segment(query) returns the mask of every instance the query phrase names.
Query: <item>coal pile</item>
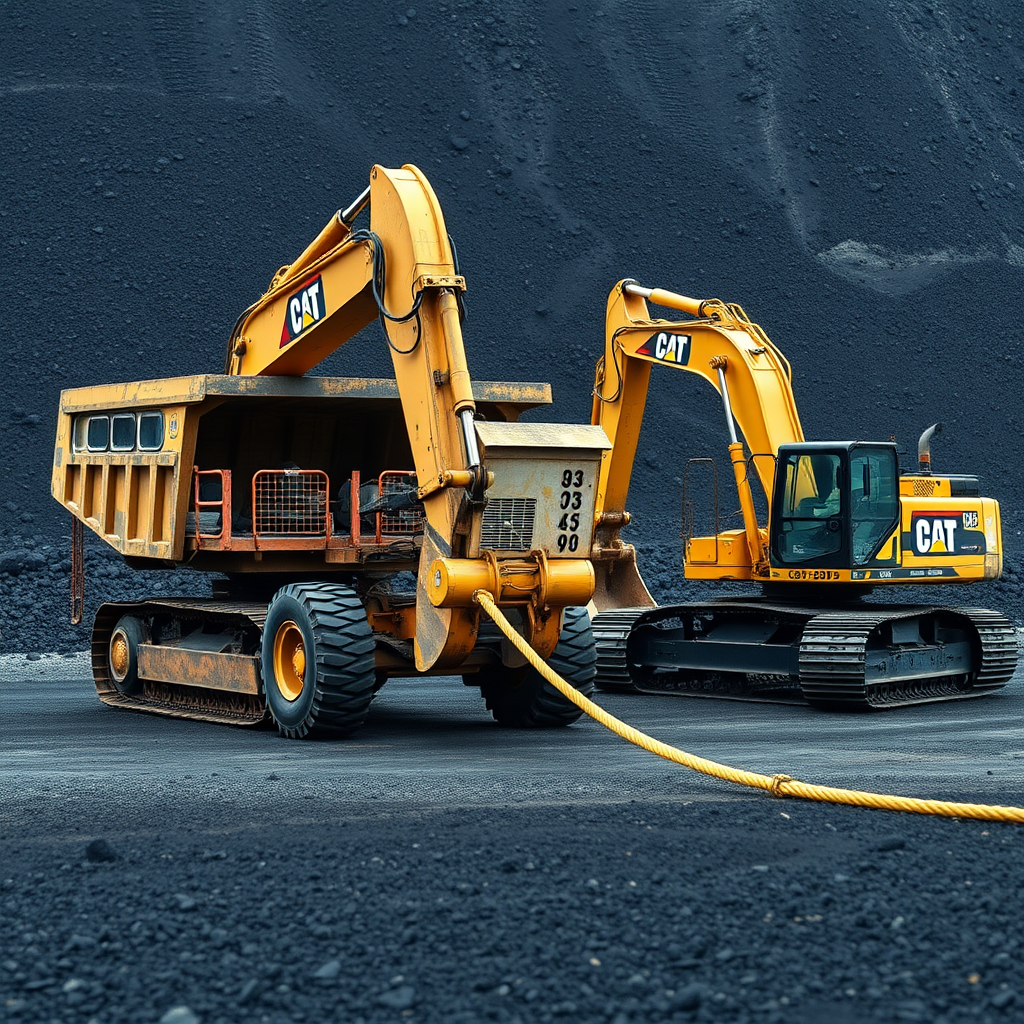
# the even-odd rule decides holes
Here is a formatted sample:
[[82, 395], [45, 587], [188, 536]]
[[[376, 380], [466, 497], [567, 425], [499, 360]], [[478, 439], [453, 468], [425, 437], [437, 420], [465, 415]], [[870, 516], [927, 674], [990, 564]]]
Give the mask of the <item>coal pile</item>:
[[[4, 651], [82, 644], [85, 634], [60, 627], [69, 520], [47, 493], [58, 393], [64, 387], [219, 370], [234, 318], [337, 210], [363, 189], [371, 164], [419, 164], [437, 191], [469, 285], [465, 343], [477, 379], [550, 379], [557, 421], [586, 421], [608, 290], [622, 277], [740, 303], [792, 360], [804, 431], [810, 438], [897, 438], [911, 465], [917, 436], [932, 421], [946, 424], [933, 452], [937, 471], [976, 473], [1001, 506], [1011, 585], [942, 600], [1000, 607], [1019, 617], [1024, 481], [1016, 451], [1022, 432], [1020, 298], [1024, 267], [1020, 41], [1024, 11], [1017, 3], [765, 5], [731, 2], [686, 9], [664, 0], [624, 12], [615, 4], [440, 2], [423, 9], [373, 4], [302, 8], [270, 0], [213, 5], [82, 3], [7, 6], [0, 13], [0, 219], [8, 330], [0, 415], [5, 451], [0, 548]], [[630, 502], [640, 548], [668, 551], [677, 531], [682, 466], [693, 455], [725, 456], [718, 399], [700, 380], [655, 372]], [[320, 373], [390, 376], [386, 349], [375, 326], [330, 359]], [[147, 592], [110, 566], [92, 581], [92, 596]], [[206, 586], [172, 577], [181, 593]]]
[[[302, 843], [271, 816], [285, 811], [279, 781], [269, 781], [266, 802], [242, 821], [230, 800], [190, 800], [187, 822], [170, 799], [155, 832], [148, 824], [119, 836], [80, 842], [37, 832], [10, 851], [0, 893], [6, 923], [0, 981], [11, 1021], [143, 1021], [178, 1024], [242, 1021], [459, 1022], [645, 1021], [875, 1024], [1019, 1021], [1024, 999], [1019, 969], [1023, 938], [1014, 877], [1004, 867], [1020, 857], [1020, 830], [981, 823], [892, 818], [848, 808], [779, 805], [771, 801], [700, 801], [682, 806], [596, 805], [404, 810], [369, 820], [356, 816], [319, 820], [315, 804], [303, 804]], [[43, 799], [41, 819], [48, 821], [54, 801]], [[41, 921], [40, 900], [57, 913]]]
[[[185, 569], [162, 571], [139, 571], [128, 568], [117, 553], [89, 535], [86, 542], [87, 579], [83, 620], [77, 625], [70, 623], [70, 539], [68, 535], [52, 543], [40, 536], [26, 538], [15, 533], [9, 550], [0, 556], [0, 584], [6, 596], [0, 604], [0, 653], [69, 653], [87, 649], [95, 610], [104, 601], [126, 601], [173, 596], [210, 597], [212, 581], [204, 574]], [[974, 585], [967, 591], [956, 589], [953, 602], [948, 588], [909, 586], [892, 587], [874, 594], [873, 600], [913, 603], [959, 604], [995, 608], [1020, 624], [1024, 622], [1024, 586], [1021, 581], [1020, 559], [1008, 558], [1001, 580]], [[652, 595], [661, 604], [703, 600], [727, 595], [749, 595], [749, 588], [737, 583], [717, 585], [684, 580], [680, 545], [642, 539], [637, 540], [642, 575]]]

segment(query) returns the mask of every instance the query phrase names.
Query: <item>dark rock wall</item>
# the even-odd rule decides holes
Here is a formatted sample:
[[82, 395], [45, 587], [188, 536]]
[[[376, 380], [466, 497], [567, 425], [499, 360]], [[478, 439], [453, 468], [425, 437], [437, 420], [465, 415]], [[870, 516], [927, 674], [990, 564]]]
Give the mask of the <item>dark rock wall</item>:
[[[1024, 7], [1013, 2], [806, 5], [793, 2], [473, 3], [313, 5], [259, 1], [20, 4], [0, 7], [0, 222], [6, 332], [0, 418], [6, 448], [0, 552], [65, 544], [68, 520], [47, 493], [55, 413], [60, 387], [218, 370], [233, 320], [338, 208], [362, 190], [371, 164], [418, 163], [437, 190], [469, 284], [466, 336], [471, 369], [479, 379], [550, 379], [555, 389], [554, 419], [586, 420], [608, 289], [621, 277], [741, 303], [792, 359], [805, 433], [811, 438], [898, 438], [912, 462], [919, 430], [936, 419], [946, 425], [933, 450], [938, 471], [975, 472], [1002, 505], [1006, 548], [1020, 553], [1024, 484], [1018, 456], [1021, 435], [1024, 130], [1022, 126]], [[679, 477], [688, 456], [725, 453], [718, 399], [700, 380], [656, 371], [631, 498], [638, 541], [668, 542], [678, 530]], [[324, 373], [388, 375], [387, 351], [374, 327], [330, 360]]]

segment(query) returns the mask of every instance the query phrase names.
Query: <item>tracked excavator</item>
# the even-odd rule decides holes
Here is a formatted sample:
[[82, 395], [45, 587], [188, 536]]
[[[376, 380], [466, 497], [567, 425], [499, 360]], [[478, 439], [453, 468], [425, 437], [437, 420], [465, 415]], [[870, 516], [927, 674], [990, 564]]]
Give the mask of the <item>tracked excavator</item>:
[[[1003, 570], [999, 503], [981, 495], [976, 476], [933, 473], [929, 445], [937, 424], [921, 435], [918, 470], [901, 473], [894, 442], [805, 441], [794, 396], [790, 363], [738, 304], [691, 298], [628, 280], [619, 282], [608, 296], [605, 353], [597, 365], [591, 422], [604, 428], [612, 444], [601, 465], [593, 555], [597, 578], [593, 624], [599, 652], [599, 689], [804, 702], [823, 708], [865, 709], [979, 696], [1004, 686], [1018, 664], [1014, 627], [1001, 613], [980, 608], [868, 603], [862, 599], [870, 591], [895, 584], [963, 584], [998, 578]], [[729, 456], [739, 506], [737, 527], [723, 530], [718, 511], [717, 475], [710, 475], [707, 521], [714, 523], [711, 536], [694, 536], [692, 475], [712, 460], [691, 459], [684, 477], [684, 566], [687, 580], [744, 582], [761, 593], [657, 608], [636, 571], [634, 549], [620, 538], [651, 371], [655, 365], [696, 373], [718, 390], [723, 404]], [[674, 312], [671, 320], [651, 318], [647, 301]], [[758, 522], [758, 500], [767, 503], [766, 522]]]
[[[567, 725], [580, 711], [546, 683], [500, 635], [482, 623], [472, 594], [483, 587], [504, 607], [530, 645], [585, 692], [593, 687], [595, 649], [586, 607], [595, 586], [590, 554], [600, 461], [608, 442], [600, 426], [518, 422], [521, 413], [552, 400], [545, 384], [472, 382], [467, 368], [462, 336], [462, 296], [465, 286], [435, 193], [419, 169], [373, 167], [367, 189], [329, 223], [294, 261], [278, 270], [265, 294], [241, 314], [230, 336], [224, 373], [70, 389], [61, 393], [51, 492], [76, 518], [74, 565], [80, 567], [86, 526], [138, 568], [187, 567], [217, 574], [212, 599], [155, 597], [100, 606], [92, 632], [92, 667], [99, 697], [116, 707], [246, 726], [272, 722], [288, 738], [345, 735], [360, 727], [376, 691], [389, 677], [458, 674], [480, 688], [495, 719], [511, 726]], [[396, 375], [393, 381], [306, 376], [307, 372], [374, 320], [381, 323]], [[81, 608], [83, 577], [76, 567], [72, 605]]]

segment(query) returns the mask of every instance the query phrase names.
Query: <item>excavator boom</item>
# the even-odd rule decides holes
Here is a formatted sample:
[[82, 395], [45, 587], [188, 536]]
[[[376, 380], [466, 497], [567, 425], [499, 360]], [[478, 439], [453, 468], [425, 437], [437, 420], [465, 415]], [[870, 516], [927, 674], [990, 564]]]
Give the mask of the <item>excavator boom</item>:
[[[792, 389], [792, 372], [788, 360], [738, 305], [713, 300], [696, 300], [662, 289], [646, 289], [627, 279], [615, 285], [607, 304], [605, 352], [596, 374], [591, 423], [602, 424], [613, 445], [602, 465], [599, 506], [602, 510], [624, 510], [647, 396], [651, 366], [657, 363], [703, 376], [720, 394], [727, 379], [727, 418], [736, 420], [754, 458], [754, 466], [766, 494], [771, 494], [774, 483], [774, 460], [755, 456], [775, 454], [781, 444], [803, 441], [804, 437]], [[650, 318], [645, 299], [689, 315], [691, 319], [672, 321]]]

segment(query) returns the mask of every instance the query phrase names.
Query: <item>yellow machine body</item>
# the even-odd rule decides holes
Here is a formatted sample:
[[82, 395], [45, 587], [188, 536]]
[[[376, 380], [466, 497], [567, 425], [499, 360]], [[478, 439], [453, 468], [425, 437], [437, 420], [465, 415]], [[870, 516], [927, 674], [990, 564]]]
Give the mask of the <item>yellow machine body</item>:
[[[878, 586], [899, 583], [967, 582], [998, 577], [1003, 562], [998, 502], [978, 495], [974, 478], [891, 474], [891, 530], [883, 537], [874, 535], [871, 556], [849, 550], [849, 565], [826, 557], [808, 558], [809, 565], [793, 564], [780, 556], [785, 546], [778, 539], [780, 504], [775, 471], [782, 451], [800, 452], [805, 442], [792, 385], [792, 368], [783, 354], [737, 304], [693, 299], [662, 289], [647, 289], [625, 280], [612, 289], [608, 302], [605, 351], [597, 370], [591, 422], [603, 426], [613, 444], [603, 460], [597, 505], [598, 531], [595, 555], [600, 578], [602, 550], [615, 548], [618, 529], [628, 516], [625, 505], [637, 450], [652, 364], [683, 370], [705, 378], [722, 395], [731, 442], [728, 447], [744, 529], [722, 531], [713, 536], [687, 536], [684, 557], [687, 579]], [[814, 443], [793, 482], [792, 501], [823, 508], [827, 498], [805, 466], [809, 458], [821, 458], [825, 443]], [[769, 520], [758, 523], [750, 482], [755, 475], [769, 501]], [[687, 314], [691, 319], [672, 321], [650, 318], [647, 300]], [[625, 606], [614, 594], [600, 609]], [[856, 482], [848, 481], [852, 502]]]
[[[516, 612], [526, 639], [546, 657], [557, 645], [565, 606], [587, 604], [595, 588], [590, 556], [601, 460], [609, 443], [601, 427], [518, 423], [520, 412], [551, 402], [547, 384], [473, 382], [465, 360], [460, 297], [467, 285], [460, 275], [437, 198], [423, 173], [410, 164], [398, 169], [373, 166], [368, 187], [348, 209], [338, 212], [296, 260], [276, 271], [268, 291], [239, 317], [228, 343], [224, 373], [78, 388], [62, 392], [52, 471], [52, 493], [72, 514], [136, 567], [180, 566], [227, 574], [232, 594], [273, 594], [290, 580], [340, 580], [357, 587], [377, 643], [378, 676], [475, 670], [480, 613], [464, 580], [496, 582], [495, 597]], [[259, 629], [267, 597], [200, 609], [139, 606], [139, 626], [111, 632], [114, 612], [105, 613], [96, 655], [120, 700], [137, 669], [150, 681], [227, 691], [257, 677], [253, 652], [238, 654], [240, 631]], [[365, 327], [380, 319], [396, 376], [391, 380], [306, 377], [306, 373]], [[285, 621], [263, 661], [275, 667], [281, 694], [299, 693], [308, 660], [297, 629]], [[170, 618], [181, 633], [199, 623], [194, 637], [161, 643], [144, 634]], [[455, 580], [441, 600], [429, 583], [436, 562]], [[416, 583], [400, 595], [375, 580], [413, 574]], [[176, 694], [176, 713], [190, 713], [187, 695]], [[366, 209], [370, 226], [357, 230], [352, 223]]]
[[[898, 584], [966, 583], [999, 577], [1002, 566], [999, 503], [980, 494], [976, 477], [933, 475], [928, 442], [941, 425], [929, 427], [918, 442], [919, 473], [900, 473], [895, 442], [805, 441], [786, 358], [739, 305], [688, 297], [622, 280], [611, 292], [607, 309], [605, 352], [596, 369], [591, 422], [604, 427], [613, 445], [602, 462], [593, 553], [596, 577], [594, 630], [598, 645], [598, 687], [615, 690], [806, 702], [821, 708], [891, 708], [909, 703], [963, 699], [994, 691], [1011, 679], [1018, 660], [1014, 625], [997, 611], [973, 607], [865, 604], [859, 599], [874, 588]], [[714, 460], [692, 459], [684, 471], [684, 567], [687, 580], [751, 582], [761, 593], [656, 607], [635, 587], [623, 586], [620, 529], [630, 518], [625, 506], [638, 445], [651, 368], [656, 364], [696, 374], [710, 383], [721, 396], [728, 439], [727, 451], [743, 528], [720, 528], [717, 471], [712, 477], [713, 534], [696, 536], [688, 472]], [[672, 321], [650, 317], [647, 300], [685, 315]], [[768, 516], [759, 523], [753, 482], [757, 481], [767, 502]]]

